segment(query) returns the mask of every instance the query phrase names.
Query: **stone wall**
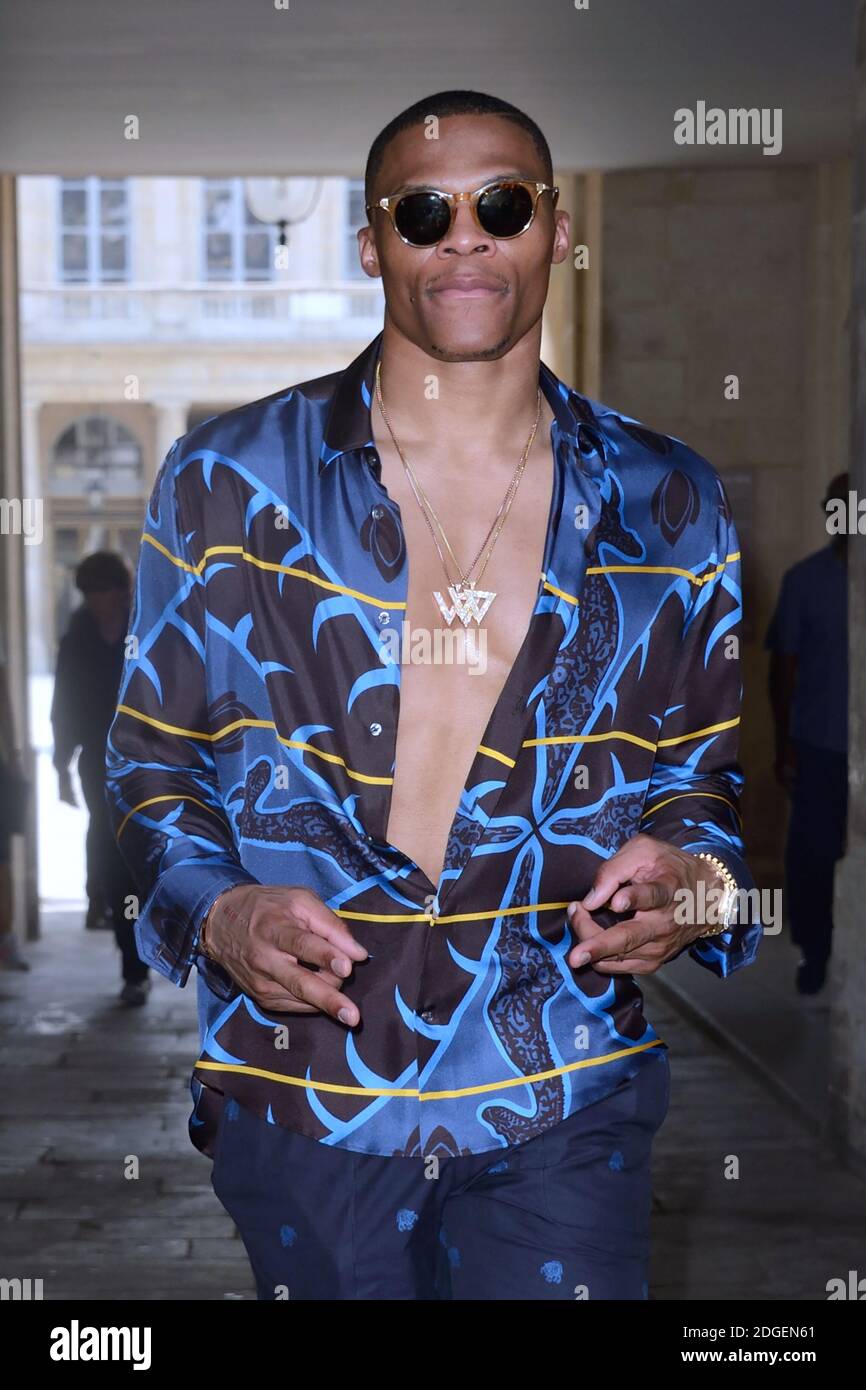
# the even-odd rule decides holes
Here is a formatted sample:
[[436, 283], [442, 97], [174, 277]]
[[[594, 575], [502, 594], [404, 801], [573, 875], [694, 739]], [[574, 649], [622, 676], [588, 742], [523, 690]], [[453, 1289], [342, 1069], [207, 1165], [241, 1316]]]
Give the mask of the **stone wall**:
[[[849, 803], [847, 852], [836, 873], [834, 923], [835, 990], [831, 1003], [831, 1135], [838, 1148], [866, 1174], [866, 1028], [863, 1017], [863, 996], [866, 985], [866, 539], [860, 536], [849, 540]], [[866, 0], [860, 0], [857, 33], [857, 90], [854, 141], [855, 159], [852, 202], [851, 365], [851, 406], [850, 461], [851, 485], [861, 499], [866, 498]]]
[[[826, 481], [848, 464], [848, 317], [850, 298], [850, 164], [841, 160], [816, 166], [646, 170], [615, 173], [604, 177], [602, 377], [600, 399], [684, 441], [711, 460], [728, 482], [744, 551], [748, 640], [744, 652], [745, 707], [741, 748], [747, 779], [745, 814], [751, 861], [760, 880], [778, 887], [784, 820], [772, 771], [772, 727], [766, 691], [767, 657], [761, 645], [785, 568], [826, 542], [820, 501]], [[725, 399], [725, 377], [739, 378], [739, 400]]]

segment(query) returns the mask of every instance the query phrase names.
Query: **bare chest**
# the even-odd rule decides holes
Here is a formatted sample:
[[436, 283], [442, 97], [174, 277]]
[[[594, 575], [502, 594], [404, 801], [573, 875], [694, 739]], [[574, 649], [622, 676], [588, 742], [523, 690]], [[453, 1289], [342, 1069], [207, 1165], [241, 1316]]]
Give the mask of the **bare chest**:
[[[453, 606], [448, 591], [449, 580], [428, 526], [395, 452], [377, 442], [382, 462], [382, 479], [392, 500], [400, 507], [408, 558], [408, 597], [401, 644], [400, 705], [394, 779], [387, 839], [419, 864], [435, 885], [441, 874], [449, 832], [473, 758], [525, 637], [537, 597], [549, 515], [553, 462], [548, 433], [540, 431], [505, 523], [478, 584], [481, 590], [495, 595], [480, 625], [472, 620], [466, 628], [456, 615], [448, 624], [434, 595], [439, 594], [447, 610]], [[461, 568], [468, 566], [480, 549], [504, 495], [509, 476], [507, 469], [484, 469], [459, 477], [434, 475], [415, 466]], [[453, 562], [440, 539], [453, 580]]]

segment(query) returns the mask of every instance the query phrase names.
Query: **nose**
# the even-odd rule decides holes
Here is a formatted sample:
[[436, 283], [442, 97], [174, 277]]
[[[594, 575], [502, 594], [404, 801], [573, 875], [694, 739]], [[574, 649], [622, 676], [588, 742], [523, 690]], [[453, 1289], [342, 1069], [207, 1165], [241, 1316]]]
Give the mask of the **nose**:
[[450, 254], [492, 253], [494, 249], [494, 239], [481, 228], [474, 215], [469, 200], [465, 199], [457, 202], [455, 215], [450, 230], [438, 245], [436, 253], [446, 256]]

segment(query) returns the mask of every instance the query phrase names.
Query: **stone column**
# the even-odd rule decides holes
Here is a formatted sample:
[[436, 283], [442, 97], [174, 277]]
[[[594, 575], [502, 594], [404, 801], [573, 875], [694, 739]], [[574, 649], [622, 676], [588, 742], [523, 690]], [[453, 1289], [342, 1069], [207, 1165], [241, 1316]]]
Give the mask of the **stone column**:
[[187, 432], [188, 401], [178, 401], [161, 399], [154, 402], [156, 413], [155, 442], [155, 464], [154, 475], [162, 463], [168, 450], [175, 439]]
[[[12, 880], [14, 887], [13, 922], [15, 931], [34, 939], [39, 932], [36, 869], [36, 768], [30, 741], [28, 699], [27, 611], [24, 572], [24, 535], [11, 532], [0, 536], [0, 602], [6, 661], [6, 673], [15, 728], [15, 740], [21, 751], [22, 769], [31, 782], [28, 820], [25, 836], [13, 836], [11, 860]], [[16, 190], [15, 178], [4, 174], [0, 178], [0, 494], [7, 499], [20, 499], [23, 515], [24, 498], [34, 500], [26, 485], [22, 464]]]
[[[834, 995], [831, 1006], [830, 1134], [837, 1149], [856, 1167], [866, 1173], [866, 1023], [862, 1009], [866, 990], [866, 535], [849, 536], [849, 805], [847, 854], [837, 869], [834, 941]], [[866, 0], [859, 0], [856, 24], [856, 105], [853, 144], [851, 355], [851, 423], [850, 484], [860, 501], [866, 497]]]
[[48, 635], [52, 630], [51, 611], [53, 596], [51, 557], [53, 546], [50, 539], [51, 509], [48, 478], [40, 458], [39, 402], [25, 399], [22, 410], [22, 473], [25, 496], [43, 498], [44, 541], [40, 546], [26, 547], [24, 556], [26, 601], [29, 618], [28, 663], [30, 674], [43, 674], [51, 669], [53, 653], [49, 648]]

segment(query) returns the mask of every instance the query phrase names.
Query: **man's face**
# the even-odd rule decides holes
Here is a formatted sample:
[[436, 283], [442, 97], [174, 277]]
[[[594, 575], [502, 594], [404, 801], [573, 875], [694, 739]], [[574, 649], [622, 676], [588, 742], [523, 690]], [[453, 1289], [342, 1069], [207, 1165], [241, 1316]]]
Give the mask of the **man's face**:
[[[447, 361], [493, 360], [506, 354], [540, 319], [546, 298], [550, 266], [565, 259], [569, 245], [568, 213], [554, 211], [551, 192], [540, 195], [534, 220], [527, 231], [511, 240], [494, 239], [479, 226], [467, 201], [458, 204], [451, 230], [436, 246], [419, 248], [404, 244], [384, 209], [372, 212], [372, 224], [358, 233], [361, 264], [369, 276], [382, 276], [388, 318], [403, 335], [429, 355]], [[475, 189], [501, 176], [549, 182], [530, 135], [519, 126], [500, 116], [458, 116], [439, 119], [438, 139], [427, 139], [423, 123], [402, 132], [389, 144], [373, 192], [373, 200], [423, 186], [456, 193]]]
[[86, 605], [98, 623], [107, 625], [118, 622], [124, 617], [130, 601], [130, 593], [128, 589], [120, 588], [114, 588], [107, 590], [90, 592], [85, 597]]

